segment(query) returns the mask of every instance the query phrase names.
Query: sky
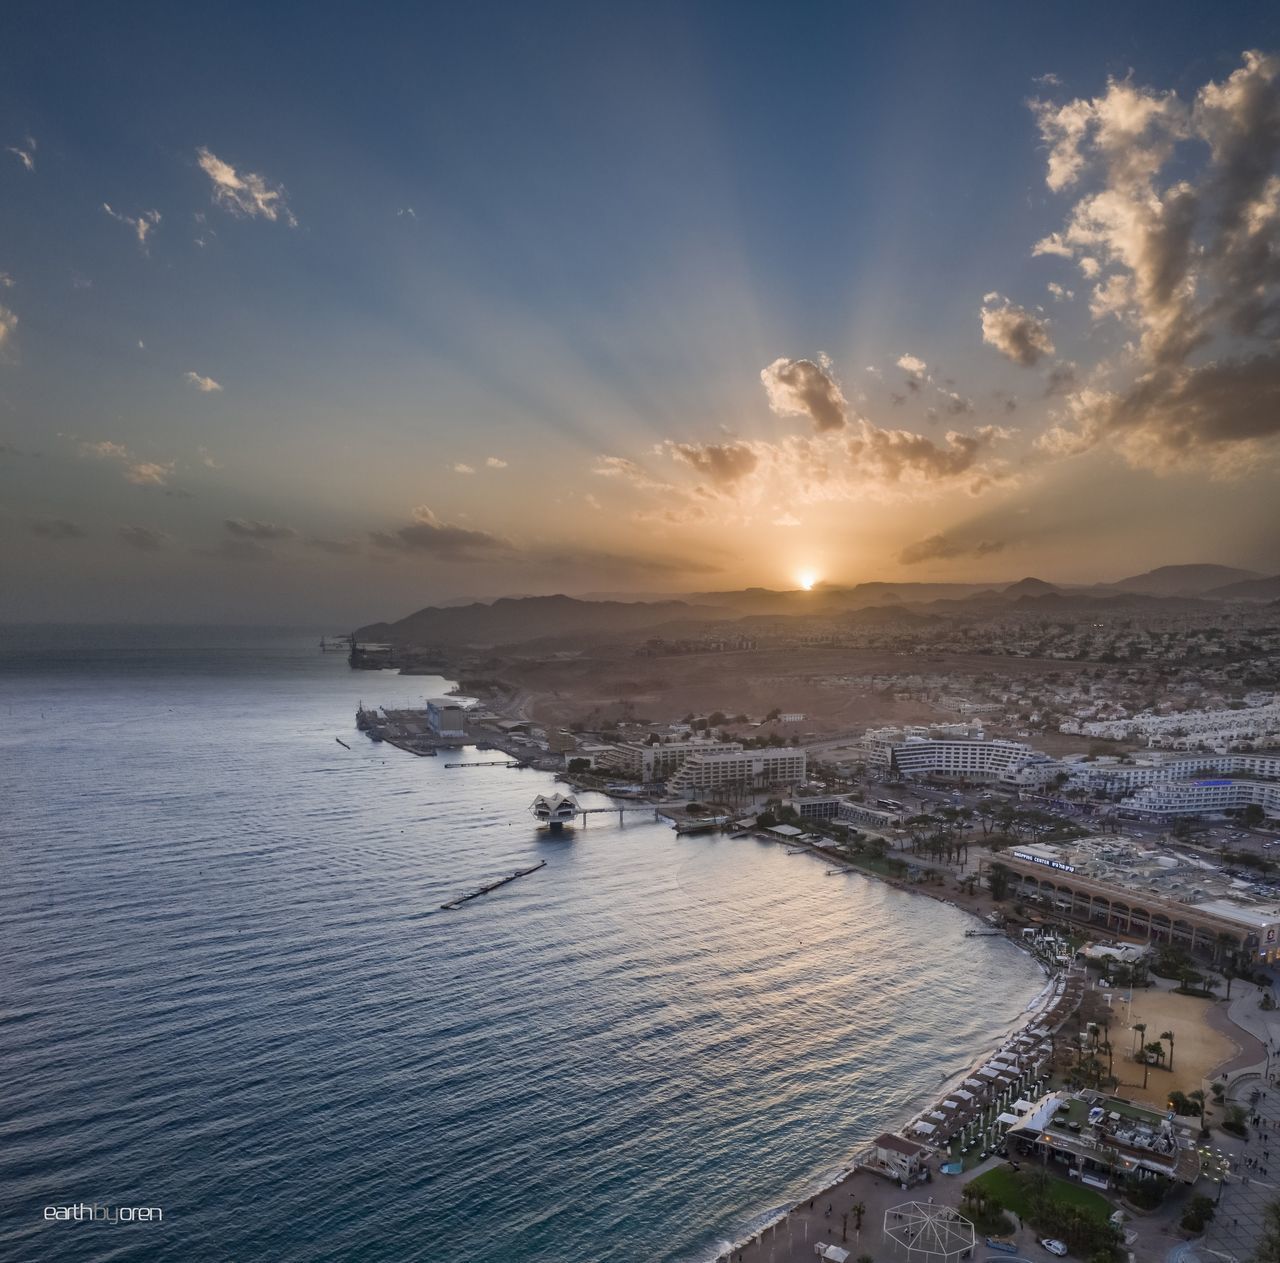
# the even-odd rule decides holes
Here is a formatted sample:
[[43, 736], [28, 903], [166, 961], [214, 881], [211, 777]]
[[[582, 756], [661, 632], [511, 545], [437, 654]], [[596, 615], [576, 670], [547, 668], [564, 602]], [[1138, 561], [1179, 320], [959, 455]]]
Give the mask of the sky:
[[0, 53], [0, 621], [312, 622], [338, 630], [448, 599], [546, 592], [658, 593], [869, 580], [1086, 582], [1188, 561], [1280, 570], [1280, 15], [1269, 5], [650, 4], [294, 5], [8, 5]]

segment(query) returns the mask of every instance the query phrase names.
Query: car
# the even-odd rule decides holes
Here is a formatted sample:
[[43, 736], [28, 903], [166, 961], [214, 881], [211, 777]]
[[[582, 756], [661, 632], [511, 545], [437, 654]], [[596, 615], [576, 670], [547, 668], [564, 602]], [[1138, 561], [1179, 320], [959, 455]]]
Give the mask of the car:
[[1040, 1241], [1040, 1245], [1049, 1253], [1059, 1257], [1065, 1257], [1068, 1252], [1067, 1246], [1062, 1242], [1056, 1239], [1044, 1239]]

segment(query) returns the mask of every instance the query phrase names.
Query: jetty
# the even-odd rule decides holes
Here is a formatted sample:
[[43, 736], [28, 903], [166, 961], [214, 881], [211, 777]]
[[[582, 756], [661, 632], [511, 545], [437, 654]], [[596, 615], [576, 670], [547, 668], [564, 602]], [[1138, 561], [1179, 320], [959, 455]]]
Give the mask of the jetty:
[[543, 860], [525, 869], [517, 870], [511, 874], [440, 905], [441, 910], [453, 910], [468, 902], [508, 884], [545, 866], [547, 861]]
[[518, 759], [474, 761], [447, 762], [443, 765], [447, 768], [472, 768], [489, 767], [522, 768], [529, 766], [526, 761]]

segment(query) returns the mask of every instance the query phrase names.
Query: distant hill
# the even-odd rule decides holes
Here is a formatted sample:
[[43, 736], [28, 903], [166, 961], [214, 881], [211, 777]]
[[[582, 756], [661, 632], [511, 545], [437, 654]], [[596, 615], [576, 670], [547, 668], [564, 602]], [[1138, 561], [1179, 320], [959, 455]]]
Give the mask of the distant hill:
[[1024, 596], [1040, 596], [1061, 591], [1057, 586], [1033, 577], [1028, 577], [1009, 585], [1003, 589], [1002, 595], [1006, 598], [1018, 598]]
[[704, 620], [731, 617], [733, 611], [700, 606], [681, 601], [650, 603], [590, 602], [558, 595], [545, 597], [503, 598], [488, 604], [475, 603], [458, 607], [428, 607], [395, 622], [372, 624], [357, 630], [357, 639], [420, 645], [472, 644], [512, 644], [547, 637], [633, 631], [682, 619]]
[[1208, 590], [1204, 595], [1213, 599], [1238, 599], [1264, 601], [1269, 601], [1280, 597], [1280, 575], [1261, 578], [1243, 580]]
[[1159, 596], [1200, 596], [1214, 589], [1244, 581], [1265, 578], [1260, 573], [1226, 566], [1211, 564], [1167, 565], [1100, 587]]

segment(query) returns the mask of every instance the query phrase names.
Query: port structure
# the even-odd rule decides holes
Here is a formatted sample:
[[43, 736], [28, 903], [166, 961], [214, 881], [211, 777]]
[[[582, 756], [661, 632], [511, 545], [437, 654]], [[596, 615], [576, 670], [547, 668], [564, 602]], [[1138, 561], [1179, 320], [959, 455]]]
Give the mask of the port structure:
[[596, 814], [618, 814], [620, 825], [625, 812], [651, 812], [656, 820], [658, 816], [657, 809], [649, 805], [624, 807], [605, 807], [583, 808], [572, 795], [555, 793], [550, 795], [538, 794], [530, 805], [530, 812], [540, 823], [546, 825], [554, 835], [562, 833], [566, 826], [572, 826], [580, 815], [585, 826], [588, 816]]

